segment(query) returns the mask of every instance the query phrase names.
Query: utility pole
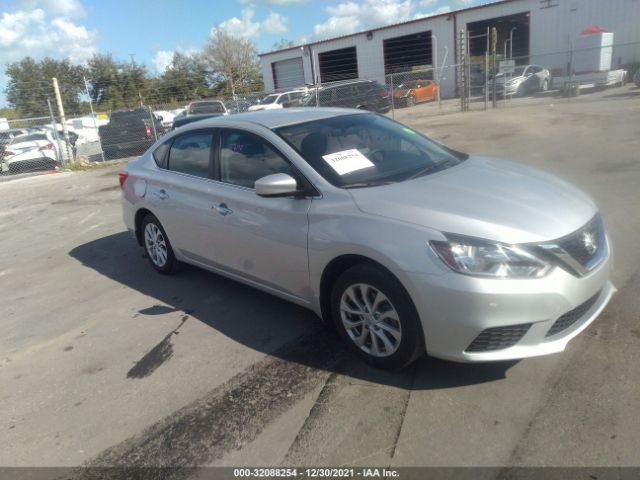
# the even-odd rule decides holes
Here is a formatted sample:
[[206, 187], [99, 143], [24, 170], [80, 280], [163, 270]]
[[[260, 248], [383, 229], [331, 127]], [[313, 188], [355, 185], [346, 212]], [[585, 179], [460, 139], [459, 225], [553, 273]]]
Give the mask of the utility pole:
[[462, 28], [459, 33], [459, 45], [458, 52], [459, 50], [458, 81], [458, 91], [461, 101], [461, 111], [468, 111], [467, 84], [467, 57], [466, 50], [467, 42], [465, 32]]
[[497, 29], [494, 27], [492, 27], [492, 43], [491, 41], [492, 61], [493, 77], [492, 86], [492, 107], [495, 108], [496, 106], [496, 78], [497, 74], [496, 65], [496, 56], [497, 34]]
[[[90, 109], [93, 120], [94, 126], [96, 133], [97, 137], [98, 135], [98, 128], [96, 116], [94, 111], [87, 81], [85, 76], [83, 76], [86, 92], [89, 101]], [[104, 153], [101, 146], [100, 149], [101, 155], [103, 163], [105, 160]]]
[[[66, 123], [66, 119], [63, 105], [58, 83], [57, 78], [53, 77], [52, 80], [58, 108], [60, 116], [65, 144], [65, 148], [67, 155], [66, 159], [73, 160], [73, 155], [70, 148], [70, 142], [69, 135]], [[63, 163], [67, 163], [63, 157]]]
[[55, 118], [51, 104], [50, 98], [47, 95], [47, 103], [52, 123], [53, 132], [53, 136], [55, 140], [58, 147], [55, 149], [56, 159], [62, 164], [62, 160], [59, 149], [59, 144], [60, 146], [59, 140]]

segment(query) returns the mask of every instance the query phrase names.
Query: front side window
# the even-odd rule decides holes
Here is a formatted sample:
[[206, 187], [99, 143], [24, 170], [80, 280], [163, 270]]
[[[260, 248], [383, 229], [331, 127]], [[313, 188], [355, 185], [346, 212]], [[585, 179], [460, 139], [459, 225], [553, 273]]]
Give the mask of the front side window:
[[417, 132], [385, 117], [373, 114], [343, 115], [279, 128], [274, 131], [291, 145], [314, 169], [333, 185], [344, 188], [356, 188], [403, 181], [444, 169], [458, 164], [468, 157], [430, 140]]
[[279, 97], [279, 95], [277, 94], [271, 94], [273, 95], [269, 95], [263, 99], [260, 103], [264, 105], [274, 103]]
[[168, 169], [173, 171], [204, 178], [208, 178], [211, 154], [212, 136], [211, 132], [204, 131], [185, 134], [180, 136], [174, 140], [169, 153], [168, 164]]
[[291, 165], [265, 141], [256, 135], [246, 132], [233, 130], [229, 130], [222, 133], [220, 156], [220, 181], [250, 188], [254, 188], [255, 181], [267, 175], [279, 173], [293, 174]]

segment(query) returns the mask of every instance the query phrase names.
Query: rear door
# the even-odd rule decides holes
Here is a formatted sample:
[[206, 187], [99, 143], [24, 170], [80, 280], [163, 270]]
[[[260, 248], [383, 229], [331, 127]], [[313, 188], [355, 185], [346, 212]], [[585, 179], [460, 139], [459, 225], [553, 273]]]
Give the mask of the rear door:
[[214, 212], [212, 227], [216, 233], [216, 262], [225, 270], [306, 301], [310, 300], [307, 248], [308, 220], [307, 215], [312, 199], [291, 197], [267, 198], [258, 196], [254, 189], [255, 181], [264, 176], [276, 173], [286, 173], [295, 177], [299, 175], [291, 164], [275, 147], [258, 135], [238, 129], [221, 129], [217, 158], [219, 186], [212, 200]]
[[172, 246], [184, 256], [199, 262], [215, 258], [215, 234], [210, 227], [210, 222], [213, 215], [211, 198], [217, 186], [211, 179], [214, 129], [190, 130], [174, 138], [164, 159], [163, 170], [148, 186], [151, 209], [159, 219], [166, 231]]

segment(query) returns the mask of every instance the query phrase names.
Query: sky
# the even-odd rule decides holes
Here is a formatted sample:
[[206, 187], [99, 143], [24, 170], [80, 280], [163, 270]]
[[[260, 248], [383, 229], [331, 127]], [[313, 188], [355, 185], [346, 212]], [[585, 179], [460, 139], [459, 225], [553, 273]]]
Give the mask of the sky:
[[38, 60], [46, 56], [60, 59], [67, 58], [80, 65], [96, 53], [111, 53], [116, 59], [130, 60], [132, 54], [136, 62], [145, 64], [152, 75], [160, 75], [166, 68], [176, 50], [187, 54], [199, 52], [206, 44], [213, 28], [224, 28], [234, 35], [251, 39], [260, 52], [270, 51], [274, 43], [284, 38], [298, 44], [360, 31], [375, 27], [459, 9], [486, 2], [485, 0], [139, 0], [0, 0], [0, 107], [4, 104], [4, 90], [6, 86], [5, 65], [29, 55]]

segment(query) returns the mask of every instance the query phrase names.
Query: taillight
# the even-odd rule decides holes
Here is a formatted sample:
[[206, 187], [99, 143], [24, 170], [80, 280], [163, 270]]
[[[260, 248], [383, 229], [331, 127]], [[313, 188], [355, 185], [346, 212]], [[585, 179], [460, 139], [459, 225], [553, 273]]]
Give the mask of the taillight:
[[150, 127], [148, 126], [145, 127], [146, 135], [147, 137], [151, 137], [152, 135], [152, 131]]
[[126, 172], [119, 172], [119, 183], [121, 188], [122, 188], [125, 182], [128, 177], [128, 173]]
[[41, 147], [42, 150], [49, 150], [54, 148], [54, 145], [50, 143], [48, 144], [47, 144]]
[[16, 153], [11, 151], [4, 151], [0, 153], [0, 155], [4, 157], [8, 157], [11, 156], [16, 155]]

